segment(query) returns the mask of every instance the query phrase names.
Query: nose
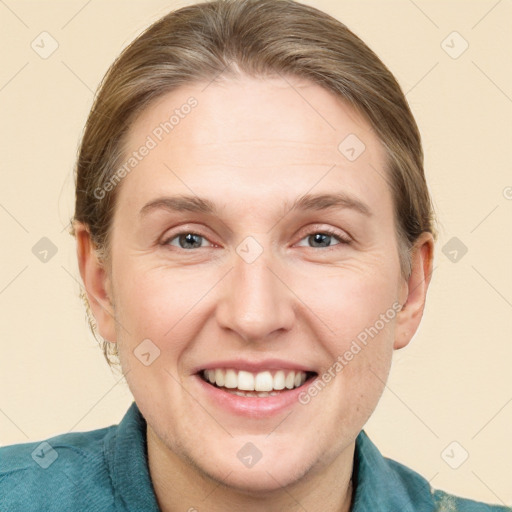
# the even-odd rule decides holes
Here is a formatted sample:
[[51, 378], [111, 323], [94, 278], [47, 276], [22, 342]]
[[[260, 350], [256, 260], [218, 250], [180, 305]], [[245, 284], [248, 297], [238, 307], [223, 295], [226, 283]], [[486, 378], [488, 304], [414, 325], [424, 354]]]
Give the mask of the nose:
[[264, 251], [255, 261], [248, 263], [236, 254], [234, 256], [234, 267], [223, 284], [223, 292], [217, 308], [217, 320], [222, 328], [236, 332], [245, 342], [255, 342], [264, 341], [276, 336], [278, 332], [290, 331], [295, 322], [295, 314], [293, 306], [293, 294], [286, 284], [286, 276], [279, 275], [278, 267]]

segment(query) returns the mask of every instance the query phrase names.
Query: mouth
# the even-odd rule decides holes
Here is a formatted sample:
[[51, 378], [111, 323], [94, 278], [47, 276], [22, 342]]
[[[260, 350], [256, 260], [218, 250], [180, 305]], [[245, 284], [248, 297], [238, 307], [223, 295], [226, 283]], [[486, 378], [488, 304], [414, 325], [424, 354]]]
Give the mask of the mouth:
[[199, 377], [206, 383], [211, 386], [227, 393], [241, 397], [255, 397], [262, 398], [278, 396], [294, 390], [303, 386], [307, 386], [318, 374], [315, 372], [298, 370], [282, 369], [271, 369], [258, 372], [253, 372], [231, 368], [217, 368], [213, 369], [205, 369], [198, 372]]

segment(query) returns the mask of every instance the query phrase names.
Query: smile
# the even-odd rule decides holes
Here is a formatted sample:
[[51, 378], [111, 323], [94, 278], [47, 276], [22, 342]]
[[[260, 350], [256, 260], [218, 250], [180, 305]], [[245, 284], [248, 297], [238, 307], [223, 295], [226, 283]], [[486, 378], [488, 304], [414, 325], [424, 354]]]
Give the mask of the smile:
[[200, 372], [201, 378], [206, 382], [231, 394], [244, 397], [258, 397], [262, 398], [272, 396], [276, 396], [282, 393], [302, 386], [308, 380], [316, 376], [315, 372], [307, 372], [299, 370], [266, 370], [258, 372], [253, 372], [242, 370], [217, 368], [204, 370]]

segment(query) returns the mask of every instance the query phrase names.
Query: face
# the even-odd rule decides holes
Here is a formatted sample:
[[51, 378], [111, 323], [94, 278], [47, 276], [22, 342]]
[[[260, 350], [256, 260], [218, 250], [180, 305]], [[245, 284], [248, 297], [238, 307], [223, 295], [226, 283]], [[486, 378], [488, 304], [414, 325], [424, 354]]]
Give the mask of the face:
[[[148, 423], [148, 440], [177, 465], [181, 463], [205, 477], [245, 491], [277, 489], [323, 471], [352, 455], [354, 440], [376, 406], [388, 374], [393, 349], [405, 345], [417, 328], [424, 298], [410, 295], [411, 283], [401, 276], [391, 193], [385, 176], [385, 152], [373, 130], [357, 113], [326, 90], [311, 83], [278, 79], [259, 80], [245, 77], [216, 84], [188, 86], [169, 93], [141, 114], [132, 126], [126, 144], [126, 156], [147, 152], [120, 183], [112, 230], [112, 273], [99, 279], [105, 294], [97, 293], [95, 311], [102, 336], [117, 341], [123, 370], [135, 400]], [[171, 131], [162, 133], [161, 123], [181, 107]], [[150, 139], [156, 143], [148, 152], [138, 150]], [[196, 99], [193, 108], [181, 108], [191, 96]], [[103, 312], [111, 307], [116, 321]], [[397, 311], [409, 299], [408, 309]]]

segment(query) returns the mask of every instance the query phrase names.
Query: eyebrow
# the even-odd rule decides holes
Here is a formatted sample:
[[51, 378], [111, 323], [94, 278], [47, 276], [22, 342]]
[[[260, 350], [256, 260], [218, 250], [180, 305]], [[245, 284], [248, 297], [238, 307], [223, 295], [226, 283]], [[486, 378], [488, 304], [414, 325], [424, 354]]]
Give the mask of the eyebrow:
[[[307, 194], [298, 198], [290, 205], [285, 204], [285, 210], [296, 211], [307, 211], [311, 210], [318, 211], [337, 208], [342, 209], [351, 209], [369, 217], [373, 215], [369, 206], [357, 198], [346, 193], [332, 193], [328, 194]], [[183, 195], [171, 196], [160, 197], [145, 204], [140, 211], [140, 217], [144, 217], [153, 211], [162, 209], [174, 212], [186, 211], [213, 215], [218, 213], [218, 209], [214, 203], [208, 199], [197, 196]]]

